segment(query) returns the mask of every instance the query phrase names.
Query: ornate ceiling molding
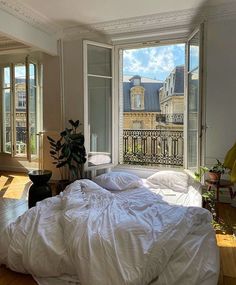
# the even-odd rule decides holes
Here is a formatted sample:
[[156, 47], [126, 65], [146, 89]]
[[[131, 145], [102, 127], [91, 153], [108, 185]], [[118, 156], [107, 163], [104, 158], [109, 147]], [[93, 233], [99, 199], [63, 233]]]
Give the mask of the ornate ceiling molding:
[[165, 31], [170, 32], [171, 29], [177, 30], [177, 33], [182, 33], [182, 30], [189, 31], [197, 24], [205, 20], [216, 20], [224, 18], [235, 17], [236, 15], [236, 2], [231, 2], [231, 3], [214, 6], [208, 6], [196, 9], [192, 9], [149, 15], [124, 19], [93, 24], [88, 26], [79, 26], [68, 28], [63, 30], [65, 40], [70, 40], [76, 38], [80, 38], [92, 32], [98, 32], [115, 39], [127, 35], [137, 36], [141, 34], [152, 33], [153, 30], [157, 34], [163, 34]]
[[155, 28], [161, 29], [163, 28], [177, 26], [182, 26], [186, 24], [189, 24], [196, 14], [196, 10], [190, 9], [192, 10], [187, 10], [168, 13], [164, 13], [144, 16], [127, 19], [114, 21], [95, 24], [90, 26], [93, 29], [111, 35], [119, 33], [122, 31], [124, 33], [138, 31], [152, 30]]
[[29, 7], [25, 5], [21, 2], [17, 0], [0, 0], [0, 8], [10, 14], [40, 30], [49, 34], [54, 34], [59, 33], [63, 29], [57, 25], [45, 16], [37, 12]]
[[189, 24], [192, 20], [196, 14], [196, 10], [190, 9], [192, 10], [187, 10], [168, 13], [161, 13], [150, 15], [112, 21], [107, 22], [97, 23], [87, 26], [78, 26], [65, 29], [63, 31], [65, 38], [69, 40], [76, 36], [80, 37], [92, 32], [98, 32], [107, 35], [111, 37], [121, 34], [138, 33], [147, 31], [160, 30], [167, 28], [179, 26], [184, 26]]
[[196, 9], [192, 9], [162, 13], [112, 21], [97, 23], [91, 25], [79, 26], [67, 28], [62, 31], [62, 27], [57, 24], [45, 16], [32, 9], [18, 0], [0, 0], [0, 9], [1, 9], [18, 18], [38, 29], [50, 35], [55, 35], [59, 38], [63, 37], [69, 40], [84, 37], [89, 34], [90, 35], [95, 32], [112, 38], [122, 34], [143, 33], [147, 31], [161, 31], [161, 33], [166, 29], [171, 29], [171, 27], [178, 29], [178, 27], [190, 27], [206, 19], [220, 19], [230, 17], [235, 17], [236, 13], [236, 2], [234, 1], [230, 3], [212, 6], [208, 6]]

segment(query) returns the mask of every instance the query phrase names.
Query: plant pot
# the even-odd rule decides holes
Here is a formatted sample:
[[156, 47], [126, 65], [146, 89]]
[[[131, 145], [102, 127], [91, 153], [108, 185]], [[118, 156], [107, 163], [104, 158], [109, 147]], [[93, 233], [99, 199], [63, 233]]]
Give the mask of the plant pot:
[[210, 181], [216, 182], [220, 181], [221, 175], [221, 173], [219, 172], [213, 172], [209, 171], [208, 174], [209, 180], [212, 180]]

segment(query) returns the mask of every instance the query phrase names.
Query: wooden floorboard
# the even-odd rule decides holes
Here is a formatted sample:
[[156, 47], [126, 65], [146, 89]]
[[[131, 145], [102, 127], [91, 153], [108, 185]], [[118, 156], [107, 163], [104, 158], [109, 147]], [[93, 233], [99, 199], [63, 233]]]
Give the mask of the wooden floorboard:
[[[30, 185], [30, 180], [26, 174], [18, 174], [6, 172], [0, 172], [0, 227], [2, 228], [14, 220], [28, 209], [27, 193]], [[220, 249], [221, 263], [221, 267], [218, 285], [236, 285], [236, 240], [232, 234], [226, 233], [217, 233], [216, 236], [218, 245]], [[30, 275], [16, 273], [1, 265], [0, 270], [0, 285], [35, 285], [37, 284]], [[219, 203], [219, 215], [222, 220], [236, 230], [236, 208], [232, 207], [229, 204]]]

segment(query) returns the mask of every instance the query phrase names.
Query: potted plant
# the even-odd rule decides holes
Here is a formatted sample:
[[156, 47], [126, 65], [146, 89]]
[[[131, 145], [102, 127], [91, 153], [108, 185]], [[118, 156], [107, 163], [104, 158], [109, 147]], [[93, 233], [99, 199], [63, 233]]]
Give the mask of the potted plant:
[[198, 171], [194, 173], [194, 177], [196, 181], [201, 182], [201, 179], [206, 172], [209, 179], [209, 180], [214, 181], [216, 182], [220, 180], [221, 176], [221, 174], [224, 174], [226, 170], [226, 168], [223, 163], [216, 159], [217, 162], [213, 166], [209, 168], [204, 166], [200, 166], [199, 171]]
[[217, 182], [220, 180], [221, 176], [221, 174], [224, 174], [226, 169], [222, 162], [220, 162], [217, 158], [217, 163], [210, 168], [208, 172], [208, 174], [209, 180]]
[[74, 180], [79, 179], [83, 177], [83, 168], [86, 161], [86, 151], [84, 145], [84, 135], [78, 131], [79, 126], [81, 125], [79, 120], [76, 121], [70, 120], [69, 121], [71, 128], [67, 128], [60, 133], [60, 137], [57, 141], [48, 136], [48, 138], [50, 145], [50, 154], [53, 159], [53, 163], [58, 169], [59, 167], [61, 177], [60, 184], [62, 184], [56, 188], [64, 188], [62, 189], [58, 189], [59, 191], [64, 190], [65, 186]]

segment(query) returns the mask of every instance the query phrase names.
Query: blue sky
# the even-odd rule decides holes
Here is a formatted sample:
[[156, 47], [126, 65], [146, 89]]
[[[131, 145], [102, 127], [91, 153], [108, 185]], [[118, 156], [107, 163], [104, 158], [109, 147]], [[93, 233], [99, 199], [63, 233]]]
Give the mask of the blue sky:
[[185, 62], [185, 44], [175, 44], [177, 45], [172, 45], [155, 47], [151, 47], [125, 50], [123, 54], [123, 75], [139, 75], [141, 76], [159, 80], [164, 80], [174, 68], [175, 66], [179, 65], [183, 65]]

